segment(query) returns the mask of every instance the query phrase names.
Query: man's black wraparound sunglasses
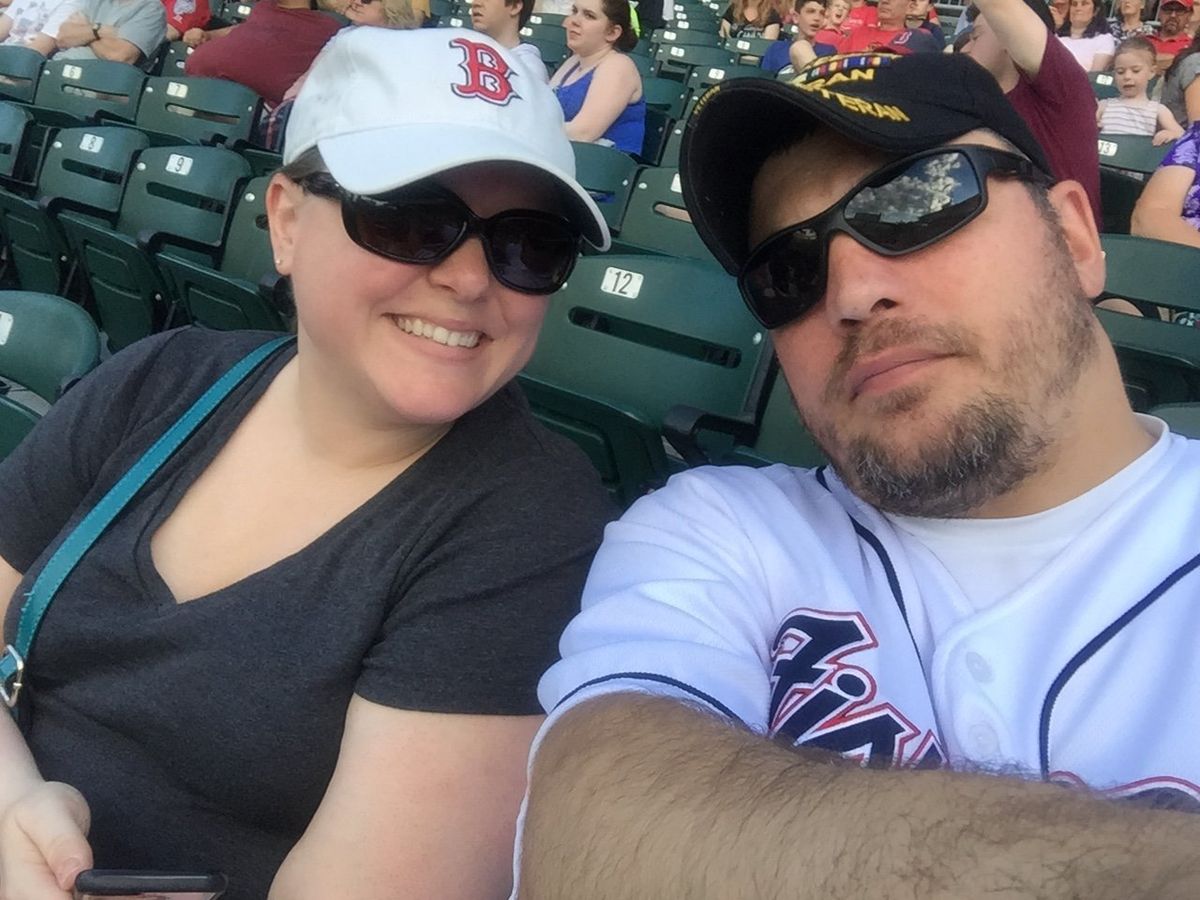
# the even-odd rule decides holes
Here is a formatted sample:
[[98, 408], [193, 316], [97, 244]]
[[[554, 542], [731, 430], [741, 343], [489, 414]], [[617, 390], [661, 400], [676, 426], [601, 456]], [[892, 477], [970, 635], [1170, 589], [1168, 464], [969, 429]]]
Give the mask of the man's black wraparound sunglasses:
[[819, 302], [826, 291], [829, 242], [833, 233], [844, 232], [864, 247], [884, 256], [900, 256], [923, 249], [962, 228], [986, 208], [988, 174], [1006, 175], [1047, 187], [1055, 182], [1026, 158], [1010, 152], [977, 145], [960, 145], [922, 151], [889, 164], [868, 175], [834, 205], [815, 216], [774, 233], [755, 247], [737, 278], [743, 298], [754, 315], [768, 329], [778, 328], [796, 319]]
[[480, 237], [489, 269], [500, 284], [525, 294], [544, 295], [557, 291], [570, 275], [582, 246], [579, 231], [565, 218], [542, 210], [508, 209], [486, 219], [478, 217], [458, 196], [428, 180], [379, 196], [360, 196], [347, 191], [329, 173], [316, 173], [299, 179], [300, 187], [312, 194], [339, 200], [346, 233], [358, 246], [388, 259], [411, 264], [432, 265], [446, 258], [473, 234]]

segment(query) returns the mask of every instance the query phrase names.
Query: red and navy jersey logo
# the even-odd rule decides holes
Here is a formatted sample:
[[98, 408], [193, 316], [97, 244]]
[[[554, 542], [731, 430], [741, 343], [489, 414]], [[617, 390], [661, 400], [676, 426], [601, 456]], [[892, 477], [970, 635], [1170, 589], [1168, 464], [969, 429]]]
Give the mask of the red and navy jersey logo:
[[507, 105], [511, 99], [520, 97], [513, 87], [511, 80], [515, 73], [513, 69], [495, 48], [485, 43], [460, 37], [450, 40], [450, 45], [461, 50], [465, 58], [459, 65], [466, 75], [466, 84], [452, 84], [452, 91], [461, 98], [478, 98], [500, 106]]
[[935, 733], [919, 729], [889, 702], [877, 702], [877, 685], [870, 671], [849, 661], [856, 655], [878, 647], [877, 639], [861, 613], [799, 609], [789, 614], [778, 630], [772, 649], [772, 689], [769, 726], [771, 737], [788, 739], [794, 746], [815, 747], [835, 752], [871, 767], [937, 768], [944, 764], [944, 756]]

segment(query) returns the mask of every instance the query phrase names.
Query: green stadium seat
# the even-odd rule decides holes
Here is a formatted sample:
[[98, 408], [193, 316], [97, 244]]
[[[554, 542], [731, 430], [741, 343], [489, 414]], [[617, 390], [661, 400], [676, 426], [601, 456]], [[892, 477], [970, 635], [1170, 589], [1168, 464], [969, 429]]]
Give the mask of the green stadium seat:
[[115, 228], [106, 227], [75, 213], [63, 213], [58, 217], [87, 277], [101, 325], [114, 351], [173, 323], [175, 304], [153, 259], [167, 244], [173, 245], [173, 254], [205, 262], [211, 266], [219, 251], [235, 197], [250, 173], [248, 161], [232, 151], [220, 147], [180, 146], [147, 149], [139, 156], [123, 197]]
[[563, 38], [555, 40], [547, 39], [526, 41], [537, 48], [549, 71], [555, 69], [564, 61], [572, 55]]
[[22, 182], [26, 180], [23, 163], [30, 156], [26, 151], [31, 135], [33, 124], [32, 115], [27, 108], [16, 103], [8, 101], [0, 101], [0, 183]]
[[1135, 173], [1124, 172], [1100, 166], [1101, 221], [1099, 225], [1102, 234], [1128, 235], [1130, 231], [1132, 212], [1145, 186], [1145, 176]]
[[652, 55], [648, 55], [639, 53], [631, 53], [627, 56], [634, 64], [643, 80], [653, 77], [655, 77], [656, 63]]
[[186, 66], [187, 60], [194, 48], [190, 47], [182, 41], [176, 41], [168, 44], [164, 55], [159, 74], [171, 77], [181, 77], [186, 75]]
[[76, 125], [99, 116], [131, 123], [135, 121], [146, 75], [141, 69], [124, 63], [102, 60], [80, 60], [69, 59], [46, 61], [35, 95], [35, 114], [39, 120], [50, 125]]
[[699, 98], [712, 86], [721, 82], [738, 78], [758, 78], [773, 79], [773, 74], [755, 66], [737, 65], [729, 67], [695, 67], [688, 77], [687, 84], [693, 96]]
[[217, 18], [229, 25], [239, 24], [249, 17], [257, 0], [225, 0], [219, 7], [215, 14]]
[[661, 111], [666, 114], [669, 118], [678, 119], [683, 113], [684, 108], [688, 101], [688, 90], [679, 80], [656, 77], [643, 78], [642, 84], [643, 94], [647, 107]]
[[747, 38], [730, 37], [722, 45], [734, 53], [739, 64], [744, 65], [757, 65], [766, 53], [778, 40], [768, 39], [759, 37]]
[[74, 259], [57, 219], [58, 212], [68, 209], [109, 225], [115, 221], [127, 180], [137, 154], [148, 146], [148, 138], [137, 130], [120, 126], [86, 126], [56, 131], [50, 139], [38, 177], [35, 199], [0, 190], [0, 224], [8, 240], [10, 256], [23, 289], [63, 295], [70, 290]]
[[[539, 343], [524, 373], [542, 384], [629, 412], [636, 420], [661, 428], [683, 460], [707, 460], [706, 434], [719, 434], [721, 442], [751, 434], [771, 356], [767, 334], [743, 306], [734, 280], [714, 264], [682, 258], [614, 255], [582, 257], [568, 283], [550, 305]], [[719, 418], [720, 429], [710, 427]]]
[[535, 12], [529, 17], [529, 25], [554, 25], [561, 28], [566, 18], [566, 15], [557, 14], [537, 13]]
[[[1164, 404], [1200, 402], [1200, 328], [1186, 326], [1151, 316], [1140, 317], [1098, 308], [1097, 313], [1116, 349], [1127, 391], [1135, 408], [1142, 411]], [[1107, 274], [1103, 297], [1116, 297], [1164, 308], [1172, 312], [1200, 313], [1200, 298], [1195, 289], [1196, 274], [1200, 271], [1200, 249], [1164, 241], [1125, 235], [1103, 235], [1101, 239], [1106, 254]]]
[[789, 389], [781, 371], [775, 371], [769, 379], [769, 387], [754, 439], [748, 446], [737, 447], [727, 458], [714, 460], [719, 463], [759, 465], [782, 463], [807, 468], [819, 466], [827, 462], [824, 455], [800, 420]]
[[261, 98], [251, 89], [235, 82], [217, 78], [163, 76], [147, 78], [135, 123], [139, 129], [151, 134], [156, 143], [177, 143], [181, 140], [197, 143], [212, 144], [248, 141], [262, 105]]
[[673, 168], [651, 168], [640, 171], [622, 226], [620, 237], [614, 244], [614, 249], [623, 252], [649, 253], [688, 258], [713, 263], [713, 257], [701, 240], [684, 206], [679, 171]]
[[1114, 76], [1110, 73], [1100, 72], [1091, 72], [1087, 74], [1091, 83], [1096, 100], [1109, 99], [1118, 96], [1119, 92], [1115, 84]]
[[156, 261], [169, 285], [171, 294], [179, 300], [192, 322], [219, 330], [251, 329], [287, 331], [290, 324], [290, 303], [283, 292], [283, 283], [274, 266], [265, 207], [265, 195], [269, 177], [261, 177], [250, 181], [242, 191], [231, 220], [228, 234], [224, 242], [220, 264], [216, 270], [197, 261], [180, 256], [168, 249], [158, 254]]
[[546, 40], [557, 43], [565, 43], [565, 31], [562, 25], [553, 23], [547, 24], [537, 24], [531, 23], [520, 29], [522, 40], [529, 41]]
[[46, 58], [42, 54], [32, 48], [16, 45], [0, 46], [0, 98], [13, 100], [24, 103], [32, 103]]
[[658, 48], [668, 45], [704, 47], [716, 48], [722, 46], [723, 40], [718, 33], [704, 30], [692, 29], [679, 30], [672, 28], [666, 28], [655, 32], [651, 42]]
[[638, 166], [637, 162], [627, 154], [614, 148], [592, 143], [572, 142], [576, 165], [576, 179], [595, 199], [611, 230], [615, 235], [620, 230], [628, 203], [634, 187]]
[[1166, 421], [1172, 431], [1193, 439], [1200, 439], [1200, 403], [1191, 403], [1187, 404], [1169, 404], [1156, 407], [1150, 410], [1150, 413]]
[[1136, 172], [1148, 175], [1155, 171], [1170, 148], [1169, 145], [1154, 146], [1150, 136], [1100, 134], [1098, 140], [1098, 153], [1101, 166], [1113, 169]]
[[662, 110], [648, 107], [645, 112], [644, 134], [642, 150], [639, 156], [643, 163], [652, 166], [660, 165], [665, 145], [675, 120]]
[[[25, 291], [0, 292], [0, 379], [28, 390], [50, 405], [77, 381], [98, 364], [100, 355], [100, 339], [95, 323], [81, 307], [61, 297]], [[0, 458], [11, 451], [37, 422], [39, 415], [34, 409], [9, 395], [0, 395]]]
[[616, 503], [625, 508], [643, 494], [662, 485], [672, 472], [658, 428], [636, 414], [599, 401], [546, 384], [526, 374], [520, 374], [518, 380], [534, 414], [543, 424], [574, 441], [587, 455]]
[[729, 51], [716, 46], [693, 46], [665, 43], [660, 46], [655, 55], [659, 75], [686, 81], [695, 68], [712, 69], [731, 69], [735, 64], [733, 54]]

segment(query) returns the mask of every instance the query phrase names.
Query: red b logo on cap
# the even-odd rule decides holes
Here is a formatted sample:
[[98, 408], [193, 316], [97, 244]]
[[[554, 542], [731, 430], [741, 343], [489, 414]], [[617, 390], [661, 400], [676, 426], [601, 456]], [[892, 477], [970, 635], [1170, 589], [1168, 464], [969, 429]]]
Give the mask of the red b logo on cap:
[[449, 43], [464, 52], [464, 61], [459, 64], [467, 76], [467, 83], [463, 85], [455, 84], [450, 87], [457, 96], [465, 98], [477, 97], [494, 104], [504, 106], [514, 97], [519, 97], [512, 86], [510, 78], [514, 71], [498, 52], [490, 45], [465, 38], [455, 38]]

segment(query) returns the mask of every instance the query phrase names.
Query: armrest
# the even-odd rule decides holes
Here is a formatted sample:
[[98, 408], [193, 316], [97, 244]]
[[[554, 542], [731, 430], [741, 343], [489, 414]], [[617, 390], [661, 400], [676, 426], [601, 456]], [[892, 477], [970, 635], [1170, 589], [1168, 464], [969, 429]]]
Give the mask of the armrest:
[[258, 283], [259, 295], [272, 304], [279, 313], [287, 317], [295, 316], [295, 305], [291, 292], [289, 280], [278, 273], [272, 272], [263, 276]]
[[137, 233], [137, 244], [139, 248], [153, 256], [160, 252], [166, 244], [189, 249], [206, 254], [210, 258], [221, 249], [219, 245], [210, 244], [182, 236], [145, 229]]
[[702, 430], [729, 435], [738, 445], [751, 446], [757, 437], [758, 427], [753, 422], [724, 416], [686, 405], [677, 405], [670, 408], [665, 415], [662, 424], [663, 436], [689, 466], [708, 464], [712, 462], [699, 444], [697, 437]]

